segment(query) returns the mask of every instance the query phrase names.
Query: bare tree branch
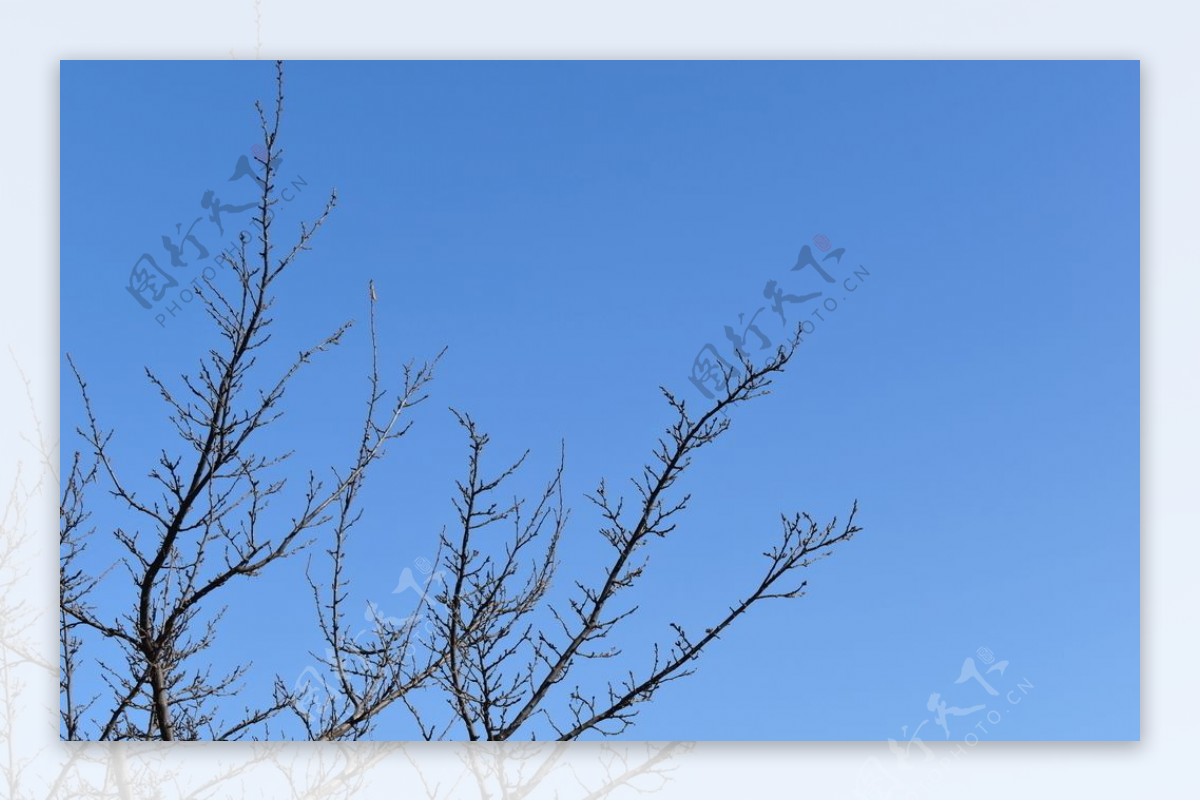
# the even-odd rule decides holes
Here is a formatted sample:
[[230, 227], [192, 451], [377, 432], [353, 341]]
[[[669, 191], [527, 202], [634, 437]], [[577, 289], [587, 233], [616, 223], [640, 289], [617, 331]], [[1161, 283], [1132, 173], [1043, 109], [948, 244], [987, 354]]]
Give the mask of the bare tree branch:
[[[303, 738], [334, 741], [368, 738], [391, 711], [410, 720], [423, 739], [534, 740], [548, 731], [560, 741], [625, 733], [644, 705], [670, 683], [692, 674], [703, 652], [752, 607], [771, 599], [794, 599], [804, 594], [800, 572], [858, 533], [856, 501], [842, 525], [835, 519], [819, 525], [806, 512], [781, 516], [782, 529], [757, 580], [694, 638], [676, 621], [666, 643], [651, 643], [652, 657], [634, 669], [622, 664], [621, 623], [639, 612], [633, 587], [645, 585], [656, 541], [673, 536], [692, 496], [675, 491], [696, 453], [731, 427], [731, 414], [749, 401], [765, 396], [796, 353], [801, 330], [758, 365], [739, 351], [740, 365], [724, 367], [725, 390], [698, 412], [666, 388], [660, 388], [672, 415], [627, 498], [602, 479], [587, 498], [599, 514], [599, 544], [606, 554], [598, 572], [574, 571], [572, 591], [558, 591], [559, 550], [569, 517], [564, 500], [565, 445], [551, 473], [525, 497], [514, 491], [529, 451], [497, 468], [491, 464], [491, 439], [468, 413], [451, 409], [467, 440], [465, 475], [455, 483], [454, 520], [439, 535], [435, 566], [416, 608], [406, 619], [384, 617], [373, 605], [368, 606], [369, 630], [351, 631], [349, 611], [352, 547], [364, 526], [363, 487], [387, 452], [387, 446], [409, 433], [411, 410], [426, 399], [440, 356], [402, 366], [402, 386], [385, 391], [376, 320], [376, 289], [368, 284], [370, 364], [361, 426], [344, 459], [320, 479], [316, 470], [287, 470], [306, 477], [302, 487], [289, 486], [284, 474], [293, 453], [260, 453], [261, 433], [282, 418], [294, 378], [320, 355], [339, 345], [353, 324], [344, 323], [289, 358], [273, 356], [273, 312], [278, 281], [310, 246], [336, 204], [336, 192], [288, 248], [278, 248], [274, 212], [283, 108], [283, 65], [277, 64], [274, 112], [257, 105], [263, 148], [256, 158], [261, 174], [253, 227], [223, 258], [237, 284], [224, 291], [211, 278], [197, 292], [217, 335], [196, 369], [176, 378], [145, 372], [153, 391], [167, 408], [176, 447], [161, 447], [149, 471], [149, 493], [118, 459], [114, 431], [103, 427], [83, 372], [68, 354], [82, 400], [84, 452], [75, 454], [60, 493], [60, 725], [66, 739], [218, 739], [270, 736], [271, 726], [280, 718], [300, 727]], [[218, 671], [214, 656], [225, 588], [251, 579], [320, 541], [306, 568], [322, 653], [293, 687], [277, 676], [269, 698], [244, 703], [242, 685], [249, 661]], [[103, 486], [121, 513], [108, 533], [117, 559], [94, 575], [84, 568], [83, 550], [96, 539], [86, 501], [94, 486]], [[128, 596], [113, 603], [94, 604], [99, 589], [120, 582]], [[86, 663], [102, 692], [80, 698], [80, 672]], [[598, 681], [586, 662], [607, 670]]]
[[[102, 429], [83, 374], [68, 356], [80, 390], [87, 424], [80, 432], [96, 463], [89, 471], [76, 465], [67, 482], [61, 512], [63, 547], [62, 641], [64, 724], [68, 737], [78, 735], [81, 710], [70, 689], [80, 644], [70, 631], [83, 625], [124, 649], [128, 671], [114, 666], [104, 671], [115, 700], [101, 737], [180, 739], [239, 736], [296, 702], [286, 691], [233, 724], [218, 725], [214, 699], [236, 694], [247, 665], [215, 677], [209, 669], [189, 670], [185, 665], [212, 647], [221, 610], [207, 610], [209, 598], [236, 579], [255, 577], [276, 562], [298, 553], [334, 518], [337, 549], [353, 520], [346, 516], [369, 469], [383, 457], [386, 444], [408, 432], [405, 413], [424, 398], [423, 390], [432, 377], [432, 364], [405, 368], [405, 390], [393, 400], [381, 389], [373, 301], [371, 305], [372, 366], [368, 412], [358, 450], [347, 470], [334, 472], [328, 486], [311, 472], [299, 508], [284, 525], [265, 516], [268, 503], [283, 492], [288, 480], [269, 475], [291, 455], [262, 456], [252, 450], [259, 434], [283, 415], [282, 403], [291, 380], [318, 355], [337, 346], [352, 323], [345, 323], [312, 346], [300, 351], [276, 377], [254, 388], [260, 351], [270, 342], [275, 283], [310, 244], [337, 201], [334, 193], [315, 222], [301, 225], [296, 243], [277, 257], [273, 243], [276, 174], [282, 153], [277, 141], [283, 108], [283, 66], [277, 63], [275, 112], [270, 116], [258, 105], [262, 138], [260, 194], [254, 220], [258, 245], [253, 254], [244, 233], [235, 252], [222, 254], [238, 283], [230, 296], [209, 279], [197, 292], [224, 345], [209, 350], [195, 375], [181, 375], [179, 391], [149, 370], [146, 377], [170, 410], [170, 420], [188, 451], [174, 455], [164, 448], [149, 475], [161, 490], [158, 500], [143, 500], [122, 477], [113, 454], [113, 432]], [[140, 521], [113, 530], [112, 537], [128, 554], [121, 563], [132, 580], [136, 599], [132, 614], [112, 622], [100, 620], [84, 599], [99, 583], [72, 567], [81, 549], [75, 531], [82, 519], [82, 488], [103, 476], [113, 497]], [[145, 724], [135, 724], [129, 714], [140, 710], [147, 716]]]

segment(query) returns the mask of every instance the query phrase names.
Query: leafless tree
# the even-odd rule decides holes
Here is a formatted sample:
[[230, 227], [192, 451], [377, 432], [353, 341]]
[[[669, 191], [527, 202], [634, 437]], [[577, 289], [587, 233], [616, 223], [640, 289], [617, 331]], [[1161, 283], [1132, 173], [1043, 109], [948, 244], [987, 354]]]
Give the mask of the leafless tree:
[[[362, 514], [360, 490], [390, 444], [409, 431], [408, 411], [425, 399], [437, 360], [403, 367], [401, 390], [390, 396], [384, 389], [378, 355], [374, 287], [369, 290], [370, 371], [360, 435], [346, 462], [325, 482], [309, 469], [300, 504], [287, 515], [272, 514], [289, 479], [280, 472], [290, 453], [259, 453], [260, 433], [281, 417], [288, 384], [314, 358], [338, 345], [351, 323], [340, 326], [266, 379], [268, 358], [275, 287], [329, 216], [337, 195], [286, 251], [274, 247], [273, 212], [283, 96], [282, 64], [278, 64], [274, 113], [258, 108], [263, 138], [254, 245], [246, 235], [224, 258], [238, 284], [230, 293], [208, 278], [198, 294], [222, 343], [202, 358], [196, 372], [169, 383], [147, 369], [148, 379], [168, 409], [178, 437], [178, 451], [163, 447], [149, 475], [156, 487], [153, 498], [131, 485], [114, 449], [114, 432], [101, 426], [83, 372], [71, 361], [83, 402], [85, 451], [74, 455], [61, 495], [61, 683], [63, 736], [70, 739], [137, 740], [270, 738], [276, 716], [289, 711], [309, 740], [368, 739], [388, 708], [409, 714], [424, 739], [507, 740], [619, 735], [668, 683], [693, 673], [697, 659], [736, 621], [764, 600], [797, 598], [804, 592], [801, 570], [858, 532], [855, 503], [844, 522], [819, 523], [803, 513], [787, 516], [756, 580], [699, 634], [672, 622], [666, 642], [646, 645], [652, 656], [641, 666], [621, 665], [620, 624], [638, 611], [630, 589], [648, 581], [649, 557], [657, 541], [672, 536], [691, 497], [674, 490], [696, 453], [728, 431], [734, 409], [765, 394], [796, 352], [800, 332], [759, 364], [742, 355], [740, 365], [725, 369], [725, 390], [699, 410], [663, 387], [672, 418], [627, 499], [603, 481], [588, 498], [601, 515], [610, 558], [598, 573], [568, 568], [574, 590], [559, 595], [560, 547], [570, 517], [563, 498], [564, 458], [530, 500], [504, 500], [526, 456], [496, 470], [488, 461], [490, 438], [468, 413], [454, 411], [467, 440], [466, 473], [457, 485], [455, 524], [440, 534], [437, 561], [448, 579], [405, 620], [378, 617], [368, 632], [353, 632], [347, 622], [347, 556]], [[318, 541], [325, 558], [309, 562], [308, 577], [325, 651], [301, 687], [276, 679], [273, 697], [247, 704], [238, 696], [245, 665], [215, 676], [206, 658], [218, 637], [222, 589], [252, 579]], [[88, 492], [103, 485], [126, 515], [110, 535], [124, 555], [108, 572], [93, 575], [79, 566], [81, 552], [100, 532], [86, 529]], [[74, 687], [82, 659], [94, 639], [118, 646], [121, 662], [96, 661], [109, 694], [81, 700]], [[123, 613], [101, 613], [91, 599], [121, 586]], [[610, 679], [590, 688], [582, 664], [608, 659]], [[226, 698], [234, 698], [244, 709], [230, 720]]]

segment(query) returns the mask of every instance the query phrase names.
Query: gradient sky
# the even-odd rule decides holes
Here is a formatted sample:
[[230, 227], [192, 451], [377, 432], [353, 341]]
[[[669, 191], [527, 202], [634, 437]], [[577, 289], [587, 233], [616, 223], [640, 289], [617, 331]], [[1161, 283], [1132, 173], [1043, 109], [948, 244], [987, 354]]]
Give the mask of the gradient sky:
[[[925, 740], [1138, 739], [1139, 728], [1139, 63], [1121, 62], [292, 62], [286, 66], [282, 180], [295, 186], [279, 211], [282, 234], [315, 215], [334, 186], [340, 203], [312, 249], [281, 284], [276, 355], [282, 362], [347, 318], [365, 319], [368, 279], [377, 287], [385, 371], [449, 348], [411, 435], [395, 447], [366, 488], [366, 516], [352, 546], [353, 603], [402, 616], [414, 594], [393, 592], [402, 573], [431, 559], [467, 449], [448, 407], [469, 411], [493, 437], [492, 466], [533, 451], [513, 490], [533, 494], [566, 442], [566, 496], [574, 514], [562, 548], [561, 584], [600, 574], [597, 517], [583, 496], [603, 477], [628, 487], [670, 418], [659, 384], [703, 403], [687, 376], [707, 343], [730, 353], [723, 329], [753, 315], [772, 343], [785, 331], [762, 292], [771, 279], [789, 293], [825, 292], [818, 300], [786, 306], [789, 324], [808, 319], [813, 329], [771, 396], [742, 408], [722, 441], [700, 452], [679, 487], [694, 499], [674, 536], [651, 544], [640, 617], [617, 634], [626, 653], [607, 667], [614, 679], [646, 666], [670, 619], [701, 630], [752, 587], [783, 511], [842, 516], [858, 498], [863, 533], [808, 571], [808, 597], [759, 605], [705, 655], [696, 674], [666, 687], [625, 736], [641, 739]], [[146, 310], [125, 290], [131, 267], [147, 251], [184, 286], [201, 272], [200, 260], [171, 268], [160, 239], [200, 217], [206, 189], [232, 204], [252, 199], [250, 180], [226, 180], [259, 138], [253, 101], [273, 96], [273, 65], [263, 62], [63, 62], [61, 77], [61, 350], [77, 360], [129, 476], [142, 477], [171, 430], [143, 368], [169, 376], [193, 369], [210, 336], [199, 303], [181, 303], [174, 291]], [[234, 589], [213, 661], [223, 666], [254, 657], [247, 695], [298, 676], [321, 646], [300, 559]], [[287, 415], [267, 444], [296, 449], [293, 466], [321, 469], [349, 455], [365, 388], [366, 331], [362, 327], [294, 383]], [[789, 269], [818, 236], [846, 251], [826, 285], [814, 271]], [[78, 446], [79, 396], [63, 364], [63, 458]], [[407, 738], [415, 733], [399, 709], [381, 723], [379, 738]], [[961, 675], [967, 658], [986, 671], [996, 696]], [[192, 230], [215, 254], [224, 240], [205, 218]], [[122, 522], [96, 493], [100, 534]], [[102, 537], [88, 553], [94, 565], [108, 564], [114, 553]], [[973, 712], [936, 721], [936, 703]], [[102, 587], [114, 604], [122, 588], [115, 573]], [[249, 219], [227, 215], [227, 242]]]

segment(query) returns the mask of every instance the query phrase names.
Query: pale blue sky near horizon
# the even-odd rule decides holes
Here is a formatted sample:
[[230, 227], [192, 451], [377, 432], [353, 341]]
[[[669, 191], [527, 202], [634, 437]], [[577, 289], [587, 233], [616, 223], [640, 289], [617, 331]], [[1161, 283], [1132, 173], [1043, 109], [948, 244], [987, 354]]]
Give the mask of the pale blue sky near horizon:
[[[694, 497], [674, 536], [654, 543], [639, 599], [647, 611], [615, 636], [626, 652], [604, 667], [615, 680], [649, 665], [652, 641], [670, 643], [669, 619], [700, 630], [753, 586], [782, 514], [806, 510], [823, 520], [859, 501], [861, 534], [809, 570], [807, 597], [758, 606], [642, 711], [625, 739], [800, 740], [925, 740], [1126, 740], [1139, 738], [1139, 62], [287, 62], [282, 178], [293, 186], [275, 231], [285, 237], [336, 188], [340, 200], [327, 226], [282, 283], [276, 314], [279, 362], [346, 319], [365, 320], [368, 280], [376, 286], [385, 372], [448, 348], [412, 429], [371, 479], [352, 557], [354, 603], [401, 615], [412, 594], [393, 592], [402, 573], [431, 558], [467, 448], [447, 407], [469, 411], [492, 436], [493, 467], [533, 450], [513, 489], [531, 495], [566, 446], [566, 499], [574, 514], [563, 543], [560, 583], [597, 576], [605, 556], [586, 494], [601, 477], [628, 487], [670, 418], [658, 384], [703, 403], [688, 377], [695, 357], [708, 342], [729, 354], [723, 328], [753, 314], [772, 343], [785, 331], [763, 293], [767, 282], [821, 299], [784, 307], [790, 324], [806, 318], [814, 328], [769, 396], [738, 410], [728, 435], [699, 454], [677, 489]], [[143, 477], [171, 425], [142, 371], [148, 365], [168, 377], [193, 368], [209, 340], [203, 310], [171, 293], [145, 310], [126, 289], [130, 270], [145, 251], [184, 286], [199, 273], [200, 259], [172, 268], [160, 238], [204, 215], [200, 197], [211, 188], [228, 204], [251, 199], [249, 180], [229, 181], [236, 160], [260, 140], [253, 102], [274, 96], [271, 62], [63, 62], [61, 72], [61, 351], [76, 359], [128, 474]], [[274, 675], [295, 679], [321, 647], [300, 559], [232, 590], [215, 662], [254, 658], [246, 692], [265, 694]], [[347, 458], [365, 387], [365, 329], [357, 324], [344, 344], [298, 377], [270, 446], [295, 450], [292, 480]], [[76, 448], [81, 403], [64, 360], [61, 393], [62, 459]], [[836, 282], [789, 267], [821, 235], [846, 254], [825, 264]], [[206, 218], [192, 229], [214, 253], [249, 216], [227, 213], [225, 239]], [[998, 696], [959, 676], [966, 658], [1008, 665], [987, 675]], [[380, 724], [380, 740], [415, 736], [401, 709]], [[932, 694], [954, 708], [986, 707], [937, 723]], [[102, 535], [122, 520], [101, 503], [94, 521]], [[88, 553], [98, 566], [115, 553], [99, 538]], [[119, 576], [101, 585], [117, 599]]]

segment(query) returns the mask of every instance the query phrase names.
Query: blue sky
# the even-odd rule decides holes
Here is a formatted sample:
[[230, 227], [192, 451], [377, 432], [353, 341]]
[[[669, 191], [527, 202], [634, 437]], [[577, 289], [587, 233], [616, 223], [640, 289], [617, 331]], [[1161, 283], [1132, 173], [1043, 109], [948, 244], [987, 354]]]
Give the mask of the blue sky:
[[[393, 591], [403, 570], [431, 558], [467, 448], [447, 407], [468, 410], [493, 436], [493, 466], [532, 449], [520, 486], [532, 494], [566, 442], [566, 495], [574, 514], [562, 550], [561, 582], [600, 573], [596, 517], [583, 497], [602, 476], [617, 484], [636, 474], [670, 417], [657, 386], [704, 400], [688, 380], [694, 357], [709, 342], [728, 353], [723, 328], [757, 312], [762, 334], [777, 342], [784, 330], [762, 293], [766, 282], [825, 296], [786, 311], [813, 329], [771, 396], [742, 408], [726, 438], [700, 453], [682, 488], [695, 498], [674, 537], [655, 543], [642, 592], [646, 612], [619, 634], [626, 651], [611, 675], [645, 666], [672, 618], [700, 629], [748, 591], [783, 511], [842, 516], [857, 497], [863, 533], [810, 570], [807, 598], [759, 606], [704, 656], [695, 675], [666, 687], [626, 736], [638, 739], [907, 739], [1068, 739], [1139, 738], [1139, 64], [1112, 62], [288, 62], [282, 177], [295, 185], [280, 210], [281, 233], [318, 213], [331, 187], [340, 197], [331, 221], [282, 287], [276, 312], [280, 361], [348, 318], [365, 318], [368, 279], [377, 286], [383, 354], [389, 368], [448, 349], [415, 427], [370, 482], [352, 564], [354, 600], [399, 615], [412, 598]], [[200, 215], [205, 190], [237, 203], [250, 183], [226, 180], [259, 136], [252, 102], [272, 96], [274, 68], [266, 62], [63, 62], [61, 77], [61, 349], [79, 364], [131, 475], [144, 475], [170, 427], [144, 376], [145, 365], [171, 376], [194, 366], [209, 335], [198, 303], [141, 307], [125, 288], [133, 262]], [[319, 644], [300, 559], [230, 592], [216, 663], [255, 659], [248, 695], [300, 673]], [[365, 385], [365, 331], [359, 325], [343, 347], [298, 379], [274, 444], [319, 469], [347, 456]], [[832, 286], [789, 268], [818, 235], [845, 251]], [[81, 404], [67, 372], [62, 377], [63, 454], [71, 452]], [[968, 657], [984, 670], [991, 652], [993, 697], [973, 681], [956, 682]], [[955, 708], [987, 707], [937, 725], [931, 694]], [[402, 739], [414, 733], [397, 710], [377, 736]], [[196, 227], [214, 253], [222, 239], [204, 219]], [[181, 286], [200, 272], [199, 261], [172, 269]], [[114, 555], [100, 539], [88, 555], [100, 566]], [[121, 524], [97, 498], [97, 527]]]

